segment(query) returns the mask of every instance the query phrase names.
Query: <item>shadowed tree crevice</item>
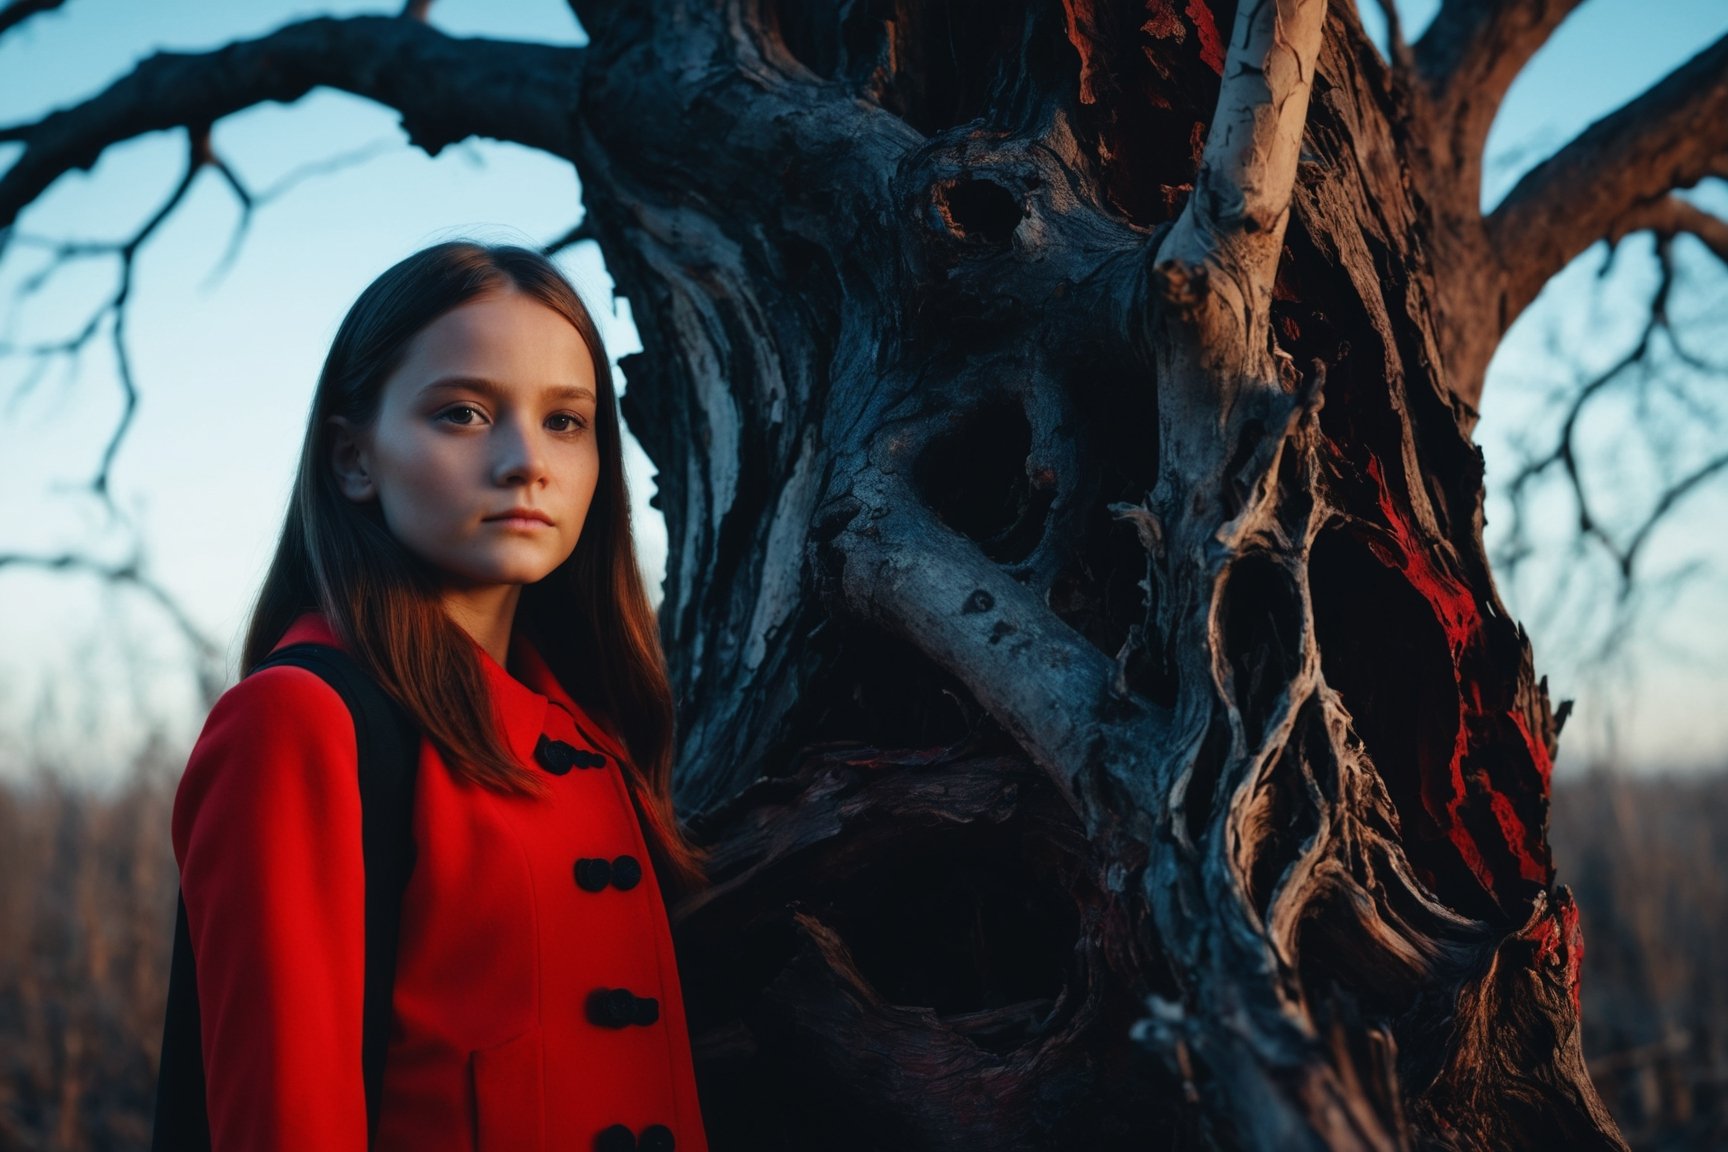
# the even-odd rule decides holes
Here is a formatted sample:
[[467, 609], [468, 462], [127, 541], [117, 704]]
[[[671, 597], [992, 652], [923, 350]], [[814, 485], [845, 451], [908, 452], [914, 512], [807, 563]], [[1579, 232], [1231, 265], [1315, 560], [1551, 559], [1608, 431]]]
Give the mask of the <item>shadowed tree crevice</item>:
[[1054, 479], [1027, 475], [1032, 432], [1022, 409], [1012, 396], [995, 397], [978, 410], [959, 417], [958, 427], [934, 437], [917, 459], [915, 481], [922, 496], [945, 523], [979, 543], [986, 556], [999, 563], [1013, 563], [1027, 558], [1043, 538], [1046, 520], [1054, 495]]
[[[860, 744], [811, 749], [791, 778], [763, 780], [700, 823], [724, 850], [714, 867], [716, 886], [687, 911], [680, 934], [681, 952], [725, 946], [750, 963], [691, 977], [692, 1031], [707, 1068], [704, 1083], [732, 1085], [708, 1118], [712, 1135], [745, 1138], [761, 1120], [752, 1097], [773, 1084], [778, 1120], [838, 1148], [870, 1148], [917, 1131], [937, 1113], [957, 1122], [945, 1148], [1001, 1127], [1004, 1108], [1019, 1125], [1000, 1147], [1034, 1147], [1052, 1140], [1111, 1137], [1110, 1148], [1147, 1129], [1097, 1105], [1146, 1106], [1176, 1089], [1115, 1027], [1140, 994], [1175, 986], [1144, 963], [1152, 941], [1121, 899], [1120, 863], [1101, 861], [1043, 775], [1011, 759], [955, 748], [907, 757]], [[1062, 1066], [1060, 1094], [1025, 1072]], [[831, 1127], [832, 1109], [844, 1105], [858, 1117], [842, 1131]], [[945, 1074], [957, 1061], [974, 1069], [970, 1078]], [[789, 1112], [781, 1092], [795, 1085]], [[896, 1106], [876, 1111], [884, 1093]]]
[[1234, 6], [1151, 0], [1145, 4], [1116, 0], [1063, 0], [1065, 31], [1077, 65], [1069, 76], [1077, 131], [1109, 203], [1129, 221], [1146, 228], [1175, 219], [1193, 188], [1207, 126], [1216, 102], [1223, 61], [1223, 38], [1234, 18]]
[[1462, 717], [1445, 638], [1422, 597], [1347, 529], [1324, 531], [1313, 545], [1310, 574], [1316, 628], [1326, 681], [1338, 694], [1369, 757], [1380, 770], [1400, 820], [1403, 847], [1423, 884], [1471, 916], [1491, 916], [1496, 912], [1453, 845], [1425, 809], [1424, 782], [1444, 776], [1452, 758]]
[[938, 185], [935, 191], [935, 201], [944, 221], [956, 237], [996, 245], [1007, 243], [1025, 214], [1011, 192], [996, 182], [983, 179], [966, 179]]

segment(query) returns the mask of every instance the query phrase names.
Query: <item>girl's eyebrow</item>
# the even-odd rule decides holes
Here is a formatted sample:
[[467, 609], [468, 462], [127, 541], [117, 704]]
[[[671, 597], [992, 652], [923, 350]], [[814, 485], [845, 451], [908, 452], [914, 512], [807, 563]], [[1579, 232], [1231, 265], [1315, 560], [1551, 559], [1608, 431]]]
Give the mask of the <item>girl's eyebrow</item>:
[[[437, 379], [423, 386], [420, 390], [422, 394], [443, 389], [464, 389], [480, 393], [495, 399], [507, 390], [494, 382], [483, 378], [464, 376], [449, 376]], [[573, 401], [578, 400], [597, 401], [592, 389], [576, 385], [553, 385], [543, 389], [542, 395], [549, 401]]]

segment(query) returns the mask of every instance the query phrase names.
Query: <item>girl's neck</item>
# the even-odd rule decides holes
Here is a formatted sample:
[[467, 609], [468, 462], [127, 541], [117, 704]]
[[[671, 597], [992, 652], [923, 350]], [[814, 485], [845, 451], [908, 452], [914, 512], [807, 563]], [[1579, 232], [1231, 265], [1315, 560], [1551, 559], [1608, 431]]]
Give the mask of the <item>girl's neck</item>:
[[492, 585], [478, 588], [452, 588], [445, 591], [443, 598], [446, 612], [501, 668], [506, 664], [514, 617], [521, 590], [520, 585]]

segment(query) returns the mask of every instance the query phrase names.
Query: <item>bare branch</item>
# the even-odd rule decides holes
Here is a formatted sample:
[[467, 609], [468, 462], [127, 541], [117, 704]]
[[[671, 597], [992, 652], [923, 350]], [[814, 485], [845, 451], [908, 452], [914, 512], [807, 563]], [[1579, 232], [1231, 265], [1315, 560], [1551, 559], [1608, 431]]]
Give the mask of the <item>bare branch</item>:
[[1704, 210], [1679, 196], [1669, 195], [1656, 200], [1640, 203], [1621, 215], [1614, 223], [1605, 237], [1611, 245], [1616, 245], [1626, 236], [1639, 231], [1650, 231], [1667, 240], [1682, 233], [1692, 235], [1701, 241], [1721, 260], [1728, 263], [1728, 221]]
[[1376, 0], [1376, 5], [1386, 26], [1389, 50], [1388, 59], [1396, 66], [1407, 71], [1413, 70], [1416, 66], [1411, 47], [1405, 37], [1401, 17], [1397, 8], [1396, 0]]
[[[1213, 476], [1230, 450], [1219, 412], [1238, 410], [1237, 396], [1243, 392], [1278, 393], [1283, 385], [1272, 351], [1270, 324], [1273, 284], [1281, 254], [1326, 15], [1326, 0], [1265, 0], [1238, 5], [1216, 110], [1208, 134], [1193, 193], [1156, 251], [1151, 271], [1152, 328], [1161, 415], [1161, 465], [1170, 475]], [[1192, 436], [1190, 430], [1207, 428], [1216, 435]]]
[[1445, 0], [1413, 51], [1417, 74], [1441, 110], [1434, 123], [1450, 126], [1453, 166], [1479, 172], [1483, 147], [1493, 120], [1511, 83], [1567, 16], [1584, 0]]
[[591, 219], [585, 214], [582, 219], [557, 238], [542, 246], [541, 253], [547, 256], [552, 256], [584, 240], [590, 240], [598, 238], [591, 226]]
[[1728, 453], [1712, 459], [1667, 488], [1662, 494], [1648, 516], [1636, 531], [1620, 556], [1623, 595], [1632, 582], [1632, 570], [1640, 550], [1654, 530], [1677, 504], [1699, 486], [1728, 468]]
[[1247, 277], [1249, 287], [1269, 293], [1282, 241], [1325, 16], [1325, 0], [1269, 0], [1239, 6], [1216, 111], [1208, 134], [1194, 193], [1162, 247], [1160, 258], [1175, 257]]
[[26, 150], [0, 180], [0, 227], [6, 226], [62, 173], [91, 166], [107, 147], [143, 134], [176, 127], [211, 124], [226, 115], [265, 101], [293, 102], [320, 85], [370, 98], [400, 111], [410, 141], [431, 154], [475, 134], [512, 141], [568, 157], [574, 149], [572, 112], [577, 108], [584, 50], [521, 42], [450, 38], [417, 19], [358, 17], [347, 19], [320, 18], [289, 25], [266, 36], [197, 55], [160, 53], [97, 96], [31, 124], [0, 128], [0, 141], [22, 141]]
[[106, 565], [90, 557], [74, 553], [46, 556], [24, 554], [0, 553], [0, 567], [34, 568], [59, 572], [85, 572], [115, 586], [130, 586], [141, 592], [165, 614], [192, 649], [197, 659], [199, 689], [206, 705], [212, 705], [222, 690], [224, 650], [196, 625], [179, 602], [159, 583], [144, 573], [141, 559], [137, 556], [118, 564]]
[[[1691, 355], [1677, 340], [1668, 308], [1676, 277], [1670, 246], [1676, 230], [1664, 227], [1667, 222], [1680, 221], [1685, 229], [1712, 221], [1720, 227], [1723, 222], [1674, 197], [1654, 205], [1645, 225], [1656, 232], [1659, 278], [1640, 337], [1624, 355], [1585, 382], [1570, 399], [1553, 448], [1525, 462], [1507, 485], [1513, 521], [1507, 548], [1498, 566], [1510, 577], [1530, 550], [1523, 531], [1530, 486], [1540, 477], [1557, 468], [1565, 479], [1577, 510], [1578, 542], [1593, 541], [1609, 556], [1618, 577], [1617, 602], [1624, 607], [1636, 590], [1635, 567], [1644, 544], [1680, 502], [1694, 490], [1728, 468], [1728, 454], [1715, 456], [1665, 487], [1623, 545], [1595, 511], [1584, 484], [1583, 469], [1578, 457], [1578, 429], [1587, 408], [1612, 386], [1629, 377], [1635, 368], [1645, 370], [1641, 386], [1649, 386], [1649, 364], [1658, 334], [1666, 334], [1669, 346], [1679, 359], [1697, 370], [1722, 372], [1722, 368]], [[1612, 644], [1605, 642], [1603, 658]]]
[[[207, 128], [189, 129], [187, 163], [173, 190], [159, 207], [129, 239], [111, 244], [69, 243], [60, 247], [60, 258], [107, 254], [117, 255], [121, 264], [116, 291], [98, 307], [81, 330], [68, 339], [24, 350], [40, 359], [60, 355], [77, 356], [99, 329], [103, 320], [112, 315], [111, 332], [124, 401], [121, 417], [112, 431], [90, 488], [118, 519], [119, 513], [112, 500], [109, 488], [113, 462], [136, 409], [138, 396], [132, 372], [125, 334], [126, 306], [130, 297], [137, 254], [185, 197], [200, 170], [212, 162]], [[24, 285], [25, 293], [38, 290], [61, 260], [57, 261]], [[0, 355], [16, 351], [8, 346], [0, 345]], [[26, 380], [26, 386], [32, 385], [39, 376], [33, 375]]]
[[386, 144], [377, 143], [290, 172], [262, 193], [253, 193], [226, 161], [212, 150], [207, 131], [189, 133], [188, 160], [181, 176], [165, 201], [131, 237], [117, 241], [53, 240], [24, 234], [16, 237], [19, 242], [51, 250], [51, 258], [44, 267], [22, 283], [15, 299], [19, 303], [41, 291], [57, 272], [76, 261], [111, 255], [120, 261], [116, 287], [76, 333], [64, 339], [22, 348], [0, 341], [0, 356], [23, 354], [37, 360], [14, 392], [14, 405], [30, 393], [44, 376], [49, 362], [58, 357], [67, 357], [75, 369], [79, 356], [109, 317], [124, 405], [122, 415], [110, 435], [90, 487], [116, 519], [125, 519], [111, 499], [110, 482], [113, 464], [135, 413], [139, 396], [126, 339], [127, 304], [130, 298], [136, 259], [141, 250], [184, 199], [199, 172], [208, 167], [218, 173], [240, 201], [241, 215], [228, 249], [210, 277], [219, 279], [236, 257], [254, 211], [310, 177], [347, 167], [379, 153]]
[[218, 154], [212, 154], [210, 164], [234, 194], [241, 211], [228, 247], [206, 281], [206, 286], [222, 278], [237, 258], [256, 211], [281, 197], [285, 193], [313, 178], [338, 172], [354, 167], [400, 146], [393, 140], [380, 140], [295, 168], [262, 191], [253, 191], [225, 159]]
[[1596, 122], [1549, 159], [1524, 176], [1486, 222], [1491, 248], [1504, 263], [1506, 290], [1499, 323], [1503, 331], [1535, 297], [1545, 283], [1579, 253], [1612, 232], [1618, 219], [1676, 188], [1688, 187], [1719, 168], [1728, 149], [1728, 39], [1726, 35], [1627, 105]]
[[65, 0], [13, 0], [0, 9], [0, 36], [35, 16], [61, 7]]

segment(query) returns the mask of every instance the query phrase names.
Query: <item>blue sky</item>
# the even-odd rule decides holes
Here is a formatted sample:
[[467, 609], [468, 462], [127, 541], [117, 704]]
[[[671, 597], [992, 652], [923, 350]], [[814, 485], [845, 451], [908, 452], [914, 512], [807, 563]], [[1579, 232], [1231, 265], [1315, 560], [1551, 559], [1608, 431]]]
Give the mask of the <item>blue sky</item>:
[[[377, 148], [370, 159], [337, 173], [312, 178], [258, 211], [236, 263], [214, 280], [238, 215], [233, 196], [209, 173], [140, 256], [128, 331], [142, 405], [114, 470], [115, 499], [141, 527], [150, 569], [231, 652], [277, 533], [316, 369], [343, 310], [375, 273], [419, 246], [457, 234], [544, 243], [580, 218], [579, 184], [569, 165], [515, 146], [473, 141], [430, 159], [406, 146], [391, 112], [352, 97], [318, 92], [290, 107], [262, 106], [219, 123], [215, 144], [256, 190], [330, 156]], [[0, 590], [0, 774], [44, 755], [87, 779], [112, 774], [149, 725], [184, 743], [199, 724], [184, 648], [142, 599], [83, 578], [4, 569]], [[1583, 633], [1583, 609], [1561, 599], [1535, 634], [1538, 666], [1549, 673], [1557, 696], [1579, 695], [1580, 709], [1562, 752], [1563, 769], [1612, 752], [1629, 765], [1728, 766], [1728, 670], [1711, 662], [1728, 631], [1728, 543], [1692, 539], [1691, 527], [1728, 524], [1728, 485], [1718, 484], [1682, 507], [1683, 519], [1653, 541], [1652, 570], [1707, 561], [1705, 572], [1669, 597], [1619, 675], [1595, 686], [1567, 651]], [[1523, 168], [1728, 30], [1728, 5], [1718, 0], [1588, 0], [1514, 86], [1489, 143], [1495, 164], [1484, 199], [1495, 201]], [[26, 362], [0, 358], [0, 550], [48, 553], [70, 548], [116, 557], [125, 543], [85, 487], [121, 406], [112, 353], [103, 336], [71, 371], [57, 365], [25, 394]], [[0, 123], [17, 122], [88, 96], [157, 49], [199, 51], [309, 15], [396, 10], [362, 3], [73, 0], [0, 40]], [[1569, 361], [1606, 362], [1625, 344], [1637, 320], [1628, 304], [1649, 291], [1648, 257], [1630, 251], [1594, 308], [1593, 255], [1567, 272], [1514, 330], [1491, 372], [1479, 436], [1489, 460], [1491, 539], [1502, 516], [1493, 486], [1515, 439], [1553, 408], [1545, 391], [1572, 371]], [[92, 172], [63, 177], [20, 221], [20, 231], [49, 237], [114, 238], [128, 234], [165, 196], [180, 173], [182, 139], [160, 134], [110, 150]], [[74, 266], [19, 308], [14, 293], [40, 258], [16, 243], [0, 265], [0, 342], [58, 339], [80, 325], [115, 282], [111, 259]], [[580, 44], [582, 36], [562, 0], [439, 0], [433, 22], [448, 32]], [[562, 261], [595, 309], [614, 358], [639, 347], [627, 302], [619, 301], [591, 243]], [[646, 502], [653, 472], [638, 451], [629, 458], [643, 552], [654, 579], [664, 565], [664, 532]], [[1557, 552], [1503, 591], [1519, 613], [1532, 610], [1573, 564]], [[1609, 489], [1634, 501], [1660, 463], [1632, 456]], [[1723, 278], [1700, 258], [1693, 308], [1720, 313]], [[1588, 432], [1612, 446], [1629, 411], [1610, 410]], [[1557, 540], [1572, 514], [1552, 491], [1545, 534]], [[1433, 4], [1402, 5], [1410, 30], [1425, 24]]]

